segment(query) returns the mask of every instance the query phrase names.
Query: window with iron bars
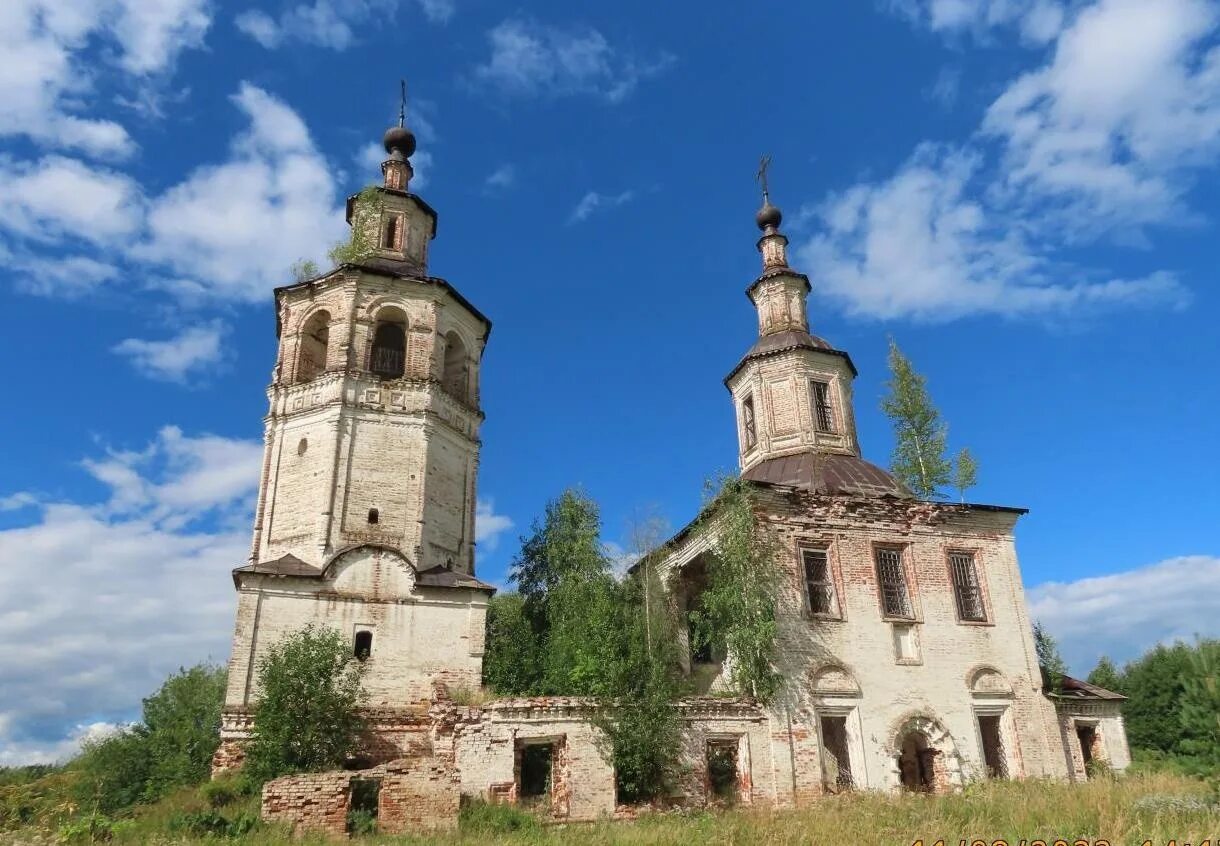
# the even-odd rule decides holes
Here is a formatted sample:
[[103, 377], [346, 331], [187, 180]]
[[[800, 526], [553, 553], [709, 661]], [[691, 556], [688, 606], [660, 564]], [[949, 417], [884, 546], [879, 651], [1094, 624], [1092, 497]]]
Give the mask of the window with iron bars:
[[913, 617], [909, 600], [906, 580], [904, 575], [900, 550], [880, 547], [876, 552], [876, 568], [884, 616], [909, 619]]
[[958, 611], [960, 620], [978, 622], [985, 621], [986, 617], [974, 556], [969, 553], [955, 552], [949, 555], [951, 573], [955, 592]]
[[754, 406], [752, 396], [747, 396], [742, 404], [742, 414], [745, 444], [747, 449], [753, 448], [757, 442], [756, 424], [755, 419]]
[[804, 549], [802, 553], [807, 596], [810, 612], [816, 615], [835, 615], [834, 587], [831, 577], [827, 549]]
[[829, 433], [835, 433], [835, 424], [833, 410], [830, 399], [830, 387], [828, 383], [819, 381], [812, 381], [812, 389], [817, 429], [822, 432]]

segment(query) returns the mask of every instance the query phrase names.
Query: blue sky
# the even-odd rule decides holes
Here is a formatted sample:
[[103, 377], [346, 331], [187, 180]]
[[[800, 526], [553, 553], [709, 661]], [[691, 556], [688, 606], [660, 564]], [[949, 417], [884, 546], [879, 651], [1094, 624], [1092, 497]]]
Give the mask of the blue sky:
[[1017, 539], [1033, 611], [1060, 637], [1072, 668], [1085, 673], [1103, 651], [1124, 660], [1163, 638], [1220, 633], [1217, 469], [1220, 162], [1220, 1], [1203, 0], [918, 0], [773, 6], [747, 15], [725, 3], [501, 4], [471, 0], [288, 0], [248, 8], [206, 0], [16, 0], [0, 10], [0, 179], [0, 259], [5, 265], [7, 414], [0, 418], [0, 643], [0, 764], [59, 757], [102, 727], [133, 717], [140, 699], [177, 665], [227, 657], [234, 597], [228, 572], [246, 557], [265, 397], [275, 344], [271, 291], [298, 257], [320, 258], [343, 233], [342, 199], [378, 176], [376, 141], [396, 115], [398, 78], [410, 80], [410, 120], [420, 139], [415, 187], [441, 214], [429, 269], [448, 279], [495, 321], [484, 363], [479, 575], [499, 582], [528, 523], [566, 486], [580, 485], [602, 505], [607, 542], [624, 547], [631, 515], [654, 510], [679, 527], [696, 511], [704, 478], [735, 465], [733, 414], [721, 380], [753, 340], [756, 319], [742, 291], [757, 273], [754, 172], [761, 153], [773, 155], [772, 185], [798, 265], [812, 277], [812, 329], [851, 353], [860, 371], [855, 398], [865, 456], [886, 465], [892, 438], [879, 409], [887, 336], [894, 336], [927, 376], [956, 448], [969, 445], [982, 465], [975, 501], [1030, 507]]

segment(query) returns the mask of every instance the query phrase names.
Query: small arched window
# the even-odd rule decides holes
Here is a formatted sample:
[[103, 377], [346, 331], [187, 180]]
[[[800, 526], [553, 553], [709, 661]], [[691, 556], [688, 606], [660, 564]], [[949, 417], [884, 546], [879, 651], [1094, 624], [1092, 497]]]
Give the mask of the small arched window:
[[320, 311], [310, 317], [302, 328], [298, 342], [299, 349], [296, 376], [297, 381], [309, 381], [325, 371], [329, 339], [329, 330], [330, 314], [325, 311]]
[[406, 334], [406, 316], [398, 309], [388, 308], [379, 313], [374, 333], [370, 354], [369, 369], [375, 374], [384, 378], [400, 378], [404, 375]]
[[445, 337], [445, 350], [442, 383], [445, 390], [452, 395], [461, 399], [466, 399], [469, 391], [469, 363], [466, 348], [458, 335], [451, 330]]
[[398, 242], [400, 219], [398, 215], [390, 215], [386, 222], [384, 227], [382, 247], [386, 249], [398, 249]]
[[356, 632], [354, 640], [354, 656], [361, 661], [367, 660], [371, 655], [373, 636], [372, 631], [366, 630]]
[[368, 511], [367, 522], [370, 524], [379, 524], [379, 513], [378, 509], [374, 508]]

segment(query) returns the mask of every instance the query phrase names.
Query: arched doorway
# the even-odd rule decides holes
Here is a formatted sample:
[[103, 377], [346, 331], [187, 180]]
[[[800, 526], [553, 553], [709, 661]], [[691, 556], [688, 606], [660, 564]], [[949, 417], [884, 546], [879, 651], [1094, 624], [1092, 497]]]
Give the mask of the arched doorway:
[[922, 731], [912, 730], [905, 734], [900, 745], [900, 753], [898, 759], [898, 765], [901, 784], [904, 790], [910, 792], [933, 792], [935, 785], [935, 761], [938, 751], [930, 746], [928, 738]]

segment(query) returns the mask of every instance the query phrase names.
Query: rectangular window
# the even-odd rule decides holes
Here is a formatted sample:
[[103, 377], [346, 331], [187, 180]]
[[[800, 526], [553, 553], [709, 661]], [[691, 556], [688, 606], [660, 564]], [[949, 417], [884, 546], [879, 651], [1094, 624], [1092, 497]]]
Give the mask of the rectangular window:
[[753, 448], [757, 442], [756, 424], [753, 400], [752, 395], [747, 397], [743, 400], [742, 407], [742, 417], [745, 445], [747, 450]]
[[973, 621], [980, 622], [986, 619], [975, 561], [971, 553], [954, 552], [949, 555], [951, 573], [956, 597], [959, 618], [964, 621]]
[[900, 549], [880, 548], [876, 550], [876, 568], [884, 615], [888, 617], [911, 618], [912, 614], [902, 562]]
[[804, 549], [802, 553], [807, 596], [810, 612], [816, 615], [832, 615], [836, 614], [834, 589], [831, 575], [827, 549]]
[[919, 640], [915, 624], [894, 624], [892, 630], [896, 662], [902, 664], [917, 664], [921, 662]]
[[812, 381], [812, 390], [815, 414], [815, 420], [818, 431], [832, 434], [836, 431], [832, 404], [830, 400], [830, 387], [828, 383], [819, 381]]

